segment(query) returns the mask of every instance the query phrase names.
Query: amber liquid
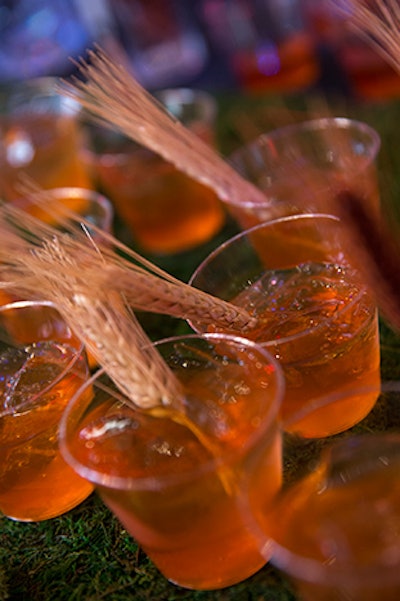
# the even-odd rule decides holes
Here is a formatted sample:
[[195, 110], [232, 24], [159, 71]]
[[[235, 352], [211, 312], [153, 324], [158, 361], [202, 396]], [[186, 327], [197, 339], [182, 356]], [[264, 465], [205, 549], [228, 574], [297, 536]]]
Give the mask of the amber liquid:
[[76, 352], [66, 345], [50, 342], [25, 347], [25, 351], [6, 351], [0, 355], [2, 377], [1, 403], [0, 430], [0, 511], [8, 517], [22, 521], [39, 521], [60, 515], [76, 505], [89, 495], [94, 487], [74, 472], [64, 461], [60, 454], [58, 446], [58, 423], [67, 403], [83, 382], [86, 371], [86, 365], [83, 359], [74, 365], [78, 373], [68, 373], [52, 386], [52, 382], [60, 376]]
[[[398, 575], [399, 538], [400, 534], [399, 521], [400, 494], [399, 463], [391, 465], [385, 462], [385, 453], [379, 469], [363, 475], [363, 466], [359, 466], [354, 482], [345, 484], [346, 472], [337, 475], [342, 481], [332, 485], [324, 477], [324, 465], [295, 485], [280, 500], [275, 519], [267, 517], [266, 533], [294, 556], [282, 568], [292, 576], [303, 601], [398, 601], [400, 597], [400, 583]], [[296, 557], [313, 559], [320, 564], [319, 578], [307, 577], [307, 570], [298, 566]], [[277, 566], [281, 553], [277, 551]], [[391, 564], [390, 557], [397, 559]], [[297, 571], [297, 578], [292, 574]]]
[[[242, 292], [233, 302], [242, 306], [258, 318], [258, 328], [245, 332], [247, 336], [266, 346], [279, 361], [284, 371], [286, 383], [286, 392], [282, 406], [282, 416], [285, 429], [308, 437], [324, 437], [346, 430], [364, 418], [373, 407], [379, 394], [380, 378], [380, 354], [378, 325], [376, 308], [367, 292], [362, 293], [357, 284], [357, 278], [352, 270], [333, 265], [309, 263], [299, 268], [277, 271], [270, 273]], [[357, 389], [371, 387], [371, 391], [358, 392]], [[335, 401], [332, 394], [338, 397]]]
[[21, 174], [26, 174], [44, 189], [73, 186], [87, 188], [92, 187], [86, 168], [79, 156], [79, 150], [81, 145], [79, 128], [74, 118], [46, 115], [22, 115], [16, 120], [9, 120], [0, 122], [3, 138], [3, 150], [0, 156], [0, 164], [2, 176], [0, 184], [0, 191], [6, 200], [12, 200], [20, 197], [21, 193], [19, 189]]
[[[242, 376], [242, 370], [228, 368], [221, 372], [222, 381], [214, 372], [214, 388], [210, 387], [209, 374], [199, 371], [190, 381], [190, 401], [197, 404], [200, 417], [196, 424], [211, 443], [204, 445], [192, 429], [167, 417], [154, 417], [117, 406], [112, 400], [101, 408], [101, 415], [89, 414], [72, 440], [72, 452], [80, 463], [103, 474], [129, 479], [132, 490], [99, 485], [98, 489], [102, 498], [166, 577], [181, 586], [194, 589], [216, 589], [239, 582], [257, 571], [267, 561], [259, 553], [257, 540], [242, 515], [238, 502], [238, 492], [244, 484], [256, 502], [266, 506], [281, 486], [281, 460], [280, 437], [277, 424], [263, 436], [255, 454], [244, 455], [242, 448], [260, 425], [260, 419], [251, 418], [249, 407], [264, 406], [268, 395], [263, 387], [254, 393], [254, 373], [251, 382]], [[226, 391], [226, 397], [216, 395], [215, 389]], [[216, 457], [222, 461], [218, 467], [215, 463]], [[209, 391], [206, 402], [203, 389]]]
[[147, 152], [138, 150], [126, 155], [118, 154], [107, 154], [96, 157], [86, 157], [91, 163], [94, 176], [105, 193], [113, 202], [116, 212], [130, 230], [139, 246], [146, 251], [159, 254], [180, 252], [190, 249], [211, 239], [222, 227], [225, 217], [222, 205], [214, 192], [209, 188], [193, 180], [157, 157]]

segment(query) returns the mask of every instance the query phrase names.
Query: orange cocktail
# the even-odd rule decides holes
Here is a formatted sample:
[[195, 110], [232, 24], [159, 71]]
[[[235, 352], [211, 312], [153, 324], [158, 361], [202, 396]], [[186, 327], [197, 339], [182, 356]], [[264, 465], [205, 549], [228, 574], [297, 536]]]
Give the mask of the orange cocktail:
[[183, 409], [175, 413], [170, 409], [158, 414], [135, 410], [123, 403], [107, 381], [93, 382], [95, 393], [92, 403], [78, 394], [69, 407], [61, 423], [61, 448], [66, 458], [79, 473], [93, 482], [102, 498], [165, 576], [174, 583], [193, 589], [217, 589], [239, 582], [257, 571], [266, 561], [259, 552], [257, 541], [242, 517], [238, 501], [245, 489], [263, 506], [267, 505], [281, 487], [281, 436], [277, 418], [282, 390], [282, 380], [279, 368], [266, 352], [250, 341], [218, 335], [194, 336], [160, 341], [156, 346], [182, 384], [184, 393]]
[[55, 92], [56, 81], [51, 78], [39, 78], [10, 87], [1, 98], [2, 115], [0, 119], [0, 128], [2, 140], [0, 156], [0, 165], [2, 176], [0, 191], [5, 200], [12, 200], [20, 197], [21, 175], [27, 175], [43, 188], [55, 188], [65, 186], [92, 187], [86, 168], [80, 157], [82, 142], [82, 135], [77, 117], [78, 113], [77, 105]]
[[224, 211], [215, 193], [208, 187], [196, 182], [167, 163], [144, 149], [136, 149], [125, 155], [119, 154], [112, 155], [108, 154], [98, 157], [95, 167], [95, 172], [99, 185], [113, 202], [117, 213], [132, 233], [139, 246], [146, 251], [161, 254], [180, 252], [194, 247], [206, 241], [219, 231], [224, 221]]
[[[245, 293], [233, 300], [233, 304], [244, 305], [258, 318], [259, 326], [248, 332], [248, 337], [264, 344], [279, 360], [286, 376], [286, 392], [282, 410], [284, 429], [312, 436], [331, 435], [349, 428], [362, 419], [374, 405], [379, 391], [380, 375], [380, 347], [376, 306], [367, 291], [353, 283], [354, 271], [332, 264], [308, 263], [295, 269], [274, 271], [263, 284], [264, 293], [253, 302]], [[371, 392], [358, 394], [354, 390], [355, 386], [371, 387]], [[337, 395], [337, 401], [328, 404], [323, 400], [330, 395]]]
[[[225, 211], [215, 192], [208, 187], [192, 179], [151, 151], [135, 143], [118, 132], [91, 125], [87, 129], [90, 146], [85, 154], [85, 159], [95, 181], [113, 203], [117, 214], [126, 226], [136, 242], [144, 251], [157, 254], [168, 254], [186, 251], [211, 239], [221, 228], [225, 220]], [[214, 126], [216, 103], [212, 96], [203, 91], [187, 89], [176, 89], [159, 92], [158, 97], [169, 112], [209, 145], [214, 145]]]
[[72, 508], [89, 495], [93, 487], [74, 472], [61, 456], [58, 445], [58, 426], [61, 415], [67, 403], [88, 376], [87, 361], [81, 344], [72, 334], [53, 306], [48, 303], [21, 301], [2, 306], [0, 310], [0, 370], [2, 378], [0, 385], [0, 511], [8, 517], [22, 521], [38, 521], [57, 516]]
[[348, 438], [338, 442], [325, 452], [316, 470], [290, 487], [278, 497], [273, 509], [273, 514], [257, 515], [257, 526], [261, 542], [263, 533], [270, 552], [272, 539], [273, 563], [292, 578], [302, 601], [397, 601], [400, 597], [400, 481], [399, 477], [400, 459], [400, 439], [398, 433], [381, 433]]
[[[340, 223], [332, 216], [302, 215], [273, 221], [249, 230], [224, 243], [205, 260], [192, 277], [191, 284], [207, 292], [241, 306], [258, 319], [257, 327], [246, 331], [246, 335], [268, 349], [279, 361], [286, 379], [286, 391], [281, 410], [284, 429], [307, 437], [323, 437], [346, 430], [364, 418], [374, 405], [379, 393], [380, 381], [380, 352], [377, 311], [373, 299], [360, 281], [358, 273], [344, 258], [340, 243]], [[366, 386], [372, 391], [359, 395], [355, 389]], [[327, 403], [326, 399], [334, 395], [338, 397], [336, 402]]]

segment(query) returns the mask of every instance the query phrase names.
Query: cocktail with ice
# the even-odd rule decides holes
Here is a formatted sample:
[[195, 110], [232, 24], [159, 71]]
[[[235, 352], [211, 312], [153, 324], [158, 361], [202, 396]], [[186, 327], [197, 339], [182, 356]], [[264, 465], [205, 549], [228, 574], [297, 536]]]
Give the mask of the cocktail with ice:
[[[153, 411], [136, 408], [101, 372], [74, 397], [63, 417], [60, 430], [62, 453], [79, 474], [95, 484], [100, 496], [166, 577], [174, 583], [193, 589], [217, 589], [239, 582], [257, 571], [267, 561], [259, 552], [258, 541], [241, 513], [237, 498], [246, 490], [256, 502], [265, 507], [280, 489], [282, 476], [281, 453], [281, 437], [278, 416], [283, 387], [280, 368], [267, 352], [254, 343], [238, 337], [210, 334], [174, 338], [158, 342], [155, 347], [178, 381], [182, 391], [175, 408], [158, 406]], [[86, 393], [93, 390], [92, 398]]]
[[[286, 380], [286, 391], [281, 410], [285, 430], [307, 437], [323, 437], [346, 430], [365, 417], [374, 405], [378, 395], [380, 378], [380, 357], [378, 324], [375, 304], [356, 271], [344, 255], [339, 220], [333, 216], [311, 214], [282, 218], [251, 229], [224, 243], [202, 263], [191, 278], [192, 285], [218, 297], [243, 307], [258, 320], [256, 327], [247, 331], [245, 335], [261, 344], [280, 361]], [[335, 403], [325, 403], [324, 399], [338, 392], [346, 393]], [[372, 387], [372, 391], [365, 394], [354, 392], [360, 385]], [[196, 330], [200, 324], [193, 323]]]
[[75, 506], [91, 493], [93, 486], [77, 475], [63, 459], [58, 448], [58, 426], [61, 415], [67, 403], [88, 376], [87, 362], [82, 345], [63, 321], [53, 305], [44, 302], [20, 301], [0, 307], [0, 369], [1, 373], [0, 390], [0, 511], [8, 517], [22, 521], [39, 521], [60, 515]]

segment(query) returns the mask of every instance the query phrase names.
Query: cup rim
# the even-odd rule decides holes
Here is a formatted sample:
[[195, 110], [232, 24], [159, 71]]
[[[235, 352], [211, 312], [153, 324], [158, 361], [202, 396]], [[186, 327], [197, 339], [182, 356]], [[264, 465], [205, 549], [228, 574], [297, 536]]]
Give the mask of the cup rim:
[[237, 233], [225, 240], [216, 248], [209, 253], [206, 258], [202, 260], [190, 277], [188, 281], [188, 285], [193, 285], [193, 282], [196, 276], [201, 270], [217, 256], [228, 247], [235, 243], [236, 241], [249, 235], [258, 230], [277, 225], [277, 224], [292, 221], [308, 220], [318, 218], [318, 219], [322, 218], [331, 221], [341, 222], [338, 216], [326, 213], [311, 212], [313, 213], [302, 213], [284, 216], [273, 219], [253, 226]]
[[[51, 188], [44, 191], [48, 200], [49, 204], [51, 202], [50, 195], [56, 200], [62, 200], [68, 198], [74, 199], [93, 200], [101, 207], [104, 213], [104, 224], [98, 229], [104, 229], [105, 232], [111, 232], [114, 214], [112, 202], [105, 196], [96, 190], [77, 186], [60, 186], [62, 187]], [[36, 197], [39, 198], [43, 195], [43, 192], [33, 193], [26, 196], [21, 196], [18, 198], [11, 201], [11, 203], [21, 208], [33, 201]], [[38, 205], [43, 207], [47, 202], [47, 198]]]
[[[86, 381], [72, 397], [62, 415], [59, 426], [59, 443], [61, 452], [66, 462], [82, 477], [87, 479], [95, 485], [105, 486], [112, 488], [127, 490], [156, 490], [161, 485], [156, 483], [153, 477], [149, 476], [139, 478], [110, 475], [82, 464], [70, 450], [68, 442], [68, 423], [71, 415], [84, 390], [96, 384], [96, 380], [105, 376], [112, 382], [105, 369], [101, 368]], [[251, 448], [267, 433], [274, 420], [279, 420], [279, 412], [285, 389], [285, 383], [282, 369], [275, 358], [258, 344], [245, 338], [217, 333], [211, 333], [202, 335], [196, 334], [180, 335], [158, 340], [153, 343], [158, 346], [168, 343], [193, 339], [218, 340], [222, 338], [244, 346], [256, 352], [266, 360], [266, 364], [273, 366], [276, 384], [276, 393], [261, 426], [252, 433], [245, 445], [241, 447], [242, 453]], [[197, 471], [194, 477], [191, 473], [167, 474], [157, 479], [158, 483], [172, 485], [186, 481], [190, 481], [199, 474], [206, 473], [214, 468], [219, 463], [214, 459], [210, 459]], [[123, 393], [120, 399], [123, 403]]]
[[[198, 266], [189, 279], [188, 285], [194, 286], [197, 275], [222, 252], [242, 238], [244, 238], [259, 230], [267, 228], [282, 223], [294, 221], [302, 221], [318, 219], [323, 219], [327, 221], [336, 222], [340, 223], [341, 219], [337, 216], [323, 213], [300, 213], [302, 214], [291, 215], [282, 217], [256, 225], [246, 230], [242, 231], [225, 241], [210, 253]], [[270, 340], [266, 342], [256, 341], [259, 345], [267, 349], [273, 346], [284, 344], [296, 340], [300, 339], [308, 334], [310, 330], [305, 330], [299, 333], [277, 339]], [[361, 296], [366, 293], [366, 287], [360, 285], [358, 292], [351, 302], [337, 312], [335, 316], [340, 315], [342, 311], [348, 311], [351, 306], [358, 301]], [[313, 333], [329, 324], [330, 318], [325, 318], [313, 329]], [[186, 321], [192, 329], [196, 332], [198, 331], [195, 325], [195, 321], [191, 319]]]
[[[41, 396], [56, 385], [60, 381], [64, 378], [66, 373], [71, 370], [73, 366], [77, 363], [84, 352], [85, 347], [82, 341], [76, 336], [77, 346], [73, 346], [73, 356], [63, 368], [60, 374], [46, 386], [40, 390], [37, 394], [23, 402], [16, 407], [11, 408], [7, 410], [0, 409], [0, 418], [4, 417], [13, 413], [18, 409], [19, 411], [29, 407], [35, 401], [38, 396]], [[4, 313], [5, 311], [19, 309], [41, 307], [48, 307], [57, 313], [61, 321], [65, 323], [66, 327], [69, 328], [58, 308], [54, 302], [43, 300], [16, 300], [4, 304], [0, 306], [0, 314]]]
[[[365, 159], [366, 164], [372, 163], [376, 158], [379, 152], [381, 145], [381, 138], [377, 130], [365, 122], [347, 117], [320, 117], [322, 118], [311, 119], [283, 126], [275, 129], [271, 131], [262, 133], [253, 140], [245, 144], [230, 154], [228, 161], [233, 168], [240, 174], [240, 170], [236, 164], [240, 157], [253, 150], [262, 143], [269, 141], [273, 141], [282, 137], [289, 136], [297, 132], [308, 131], [316, 131], [321, 130], [328, 126], [332, 127], [338, 125], [341, 130], [348, 130], [351, 128], [355, 128], [370, 136], [371, 140], [371, 146], [368, 155]], [[224, 201], [228, 206], [251, 209], [256, 208], [270, 207], [271, 202], [266, 195], [265, 203], [257, 201], [245, 200], [241, 201], [229, 200]]]
[[[53, 98], [60, 101], [60, 106], [64, 105], [67, 110], [66, 114], [70, 115], [74, 117], [82, 113], [82, 108], [78, 101], [73, 99], [62, 92], [62, 88], [55, 88], [61, 82], [56, 76], [48, 75], [44, 75], [36, 77], [0, 84], [0, 99], [8, 100], [15, 94], [28, 94], [33, 92], [40, 97], [47, 98], [45, 97]], [[60, 111], [54, 111], [63, 114], [64, 108]], [[14, 114], [12, 109], [11, 114]]]
[[[158, 90], [154, 93], [155, 98], [162, 104], [163, 108], [169, 110], [167, 105], [168, 97], [172, 97], [177, 104], [185, 105], [186, 104], [201, 104], [201, 109], [203, 113], [203, 119], [211, 123], [213, 122], [217, 115], [217, 104], [212, 94], [205, 90], [198, 88], [179, 87], [177, 88], [165, 88]], [[177, 120], [179, 118], [169, 111]]]

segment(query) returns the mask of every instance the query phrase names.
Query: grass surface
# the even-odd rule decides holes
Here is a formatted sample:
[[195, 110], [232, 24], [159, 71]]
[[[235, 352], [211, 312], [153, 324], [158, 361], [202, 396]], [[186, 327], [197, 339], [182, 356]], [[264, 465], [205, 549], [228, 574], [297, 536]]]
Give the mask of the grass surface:
[[[216, 592], [197, 592], [184, 590], [167, 582], [94, 493], [84, 503], [62, 517], [40, 523], [19, 523], [0, 517], [0, 601], [124, 601], [128, 600], [143, 601], [296, 601], [289, 583], [271, 566], [267, 566], [253, 577], [238, 585]], [[340, 114], [357, 116], [375, 126], [383, 138], [380, 173], [383, 183], [383, 204], [393, 213], [397, 213], [400, 195], [400, 161], [396, 128], [400, 111], [400, 106], [395, 103], [390, 109], [378, 105], [371, 107], [346, 107]], [[220, 134], [224, 153], [229, 151], [238, 143], [237, 130], [231, 123], [237, 113], [244, 110], [258, 121], [257, 128], [268, 113], [270, 101], [233, 99], [221, 99]], [[400, 414], [397, 395], [385, 394], [367, 418], [349, 433], [400, 429]], [[150, 257], [172, 273], [186, 282], [195, 268], [214, 246], [234, 232], [234, 225], [229, 223], [216, 239], [193, 252], [171, 258]], [[327, 441], [303, 441], [287, 438], [285, 442], [286, 474], [288, 478], [311, 465]], [[400, 344], [398, 336], [382, 323], [382, 379], [400, 379]], [[188, 331], [186, 323], [160, 316], [142, 314], [140, 318], [150, 337], [154, 339]]]
[[[94, 494], [76, 509], [59, 518], [39, 523], [23, 523], [13, 522], [4, 518], [0, 520], [1, 534], [0, 561], [4, 569], [0, 579], [0, 601], [10, 599], [14, 600], [95, 601], [123, 601], [129, 599], [140, 601], [170, 601], [191, 599], [201, 601], [234, 599], [238, 601], [250, 599], [268, 599], [279, 601], [290, 601], [294, 599], [289, 586], [272, 568], [268, 567], [244, 583], [221, 591], [209, 592], [196, 592], [184, 590], [167, 582], [110, 513], [97, 496]], [[267, 589], [270, 596], [264, 597]]]

